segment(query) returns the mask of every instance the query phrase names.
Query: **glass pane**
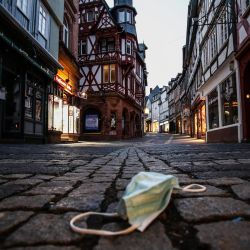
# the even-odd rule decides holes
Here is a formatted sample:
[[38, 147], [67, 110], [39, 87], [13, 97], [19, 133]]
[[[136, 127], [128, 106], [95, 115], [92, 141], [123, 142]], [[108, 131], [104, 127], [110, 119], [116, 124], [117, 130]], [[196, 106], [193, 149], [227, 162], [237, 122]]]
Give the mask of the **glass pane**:
[[113, 65], [110, 65], [110, 82], [113, 83], [116, 81], [116, 77], [115, 64], [111, 64]]
[[58, 98], [59, 97], [54, 96], [54, 130], [61, 131], [62, 131], [62, 119], [63, 121], [62, 115], [63, 111], [62, 110], [62, 99]]
[[223, 126], [238, 123], [238, 104], [237, 97], [236, 82], [235, 75], [233, 75], [221, 84], [221, 98], [222, 112], [222, 116]]
[[109, 81], [109, 66], [108, 65], [104, 65], [103, 67], [103, 71], [104, 83], [108, 83]]
[[219, 120], [218, 103], [218, 93], [216, 88], [215, 90], [211, 92], [208, 96], [208, 104], [209, 122], [209, 128], [212, 129], [219, 127]]

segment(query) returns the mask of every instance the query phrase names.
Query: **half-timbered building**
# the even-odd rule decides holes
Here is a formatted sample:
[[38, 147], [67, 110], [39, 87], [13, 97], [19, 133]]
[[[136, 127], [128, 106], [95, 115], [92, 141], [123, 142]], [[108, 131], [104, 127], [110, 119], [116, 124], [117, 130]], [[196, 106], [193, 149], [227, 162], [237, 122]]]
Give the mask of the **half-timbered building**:
[[239, 81], [237, 81], [237, 73], [238, 75], [237, 62], [235, 57], [236, 45], [236, 39], [233, 1], [226, 0], [195, 1], [191, 0], [189, 7], [187, 33], [186, 56], [185, 56], [187, 72], [185, 73], [187, 78], [186, 89], [188, 98], [187, 99], [190, 104], [191, 128], [191, 134], [199, 138], [205, 137], [208, 142], [236, 142], [241, 140], [240, 134], [241, 124], [239, 117], [240, 110], [239, 103]]
[[145, 92], [145, 87], [147, 83], [147, 75], [145, 61], [145, 52], [147, 48], [144, 44], [138, 44], [135, 22], [136, 10], [133, 6], [133, 0], [114, 0], [114, 8], [110, 8], [104, 0], [81, 0], [79, 8], [79, 62], [83, 76], [80, 82], [80, 91], [88, 98], [82, 101], [81, 120], [81, 137], [85, 139], [89, 138], [94, 139], [115, 139], [128, 138], [143, 135], [143, 112]]
[[243, 141], [250, 141], [250, 86], [249, 82], [250, 76], [250, 0], [237, 0], [236, 3], [236, 8], [238, 16], [237, 31], [238, 36], [237, 37], [237, 53], [236, 57], [239, 63], [239, 72], [241, 95], [241, 109], [242, 113], [239, 114], [242, 116], [242, 131], [241, 136]]

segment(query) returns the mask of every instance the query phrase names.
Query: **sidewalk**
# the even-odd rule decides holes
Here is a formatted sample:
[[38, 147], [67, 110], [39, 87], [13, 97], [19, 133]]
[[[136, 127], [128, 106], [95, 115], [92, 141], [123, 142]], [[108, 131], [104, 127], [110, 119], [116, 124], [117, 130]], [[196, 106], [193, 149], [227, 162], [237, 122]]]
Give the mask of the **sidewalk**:
[[[199, 249], [248, 250], [250, 245], [250, 145], [210, 145], [204, 144], [188, 145], [165, 145], [130, 147], [107, 153], [100, 148], [96, 149], [99, 156], [80, 148], [55, 146], [48, 149], [42, 146], [32, 148], [32, 154], [28, 153], [31, 148], [26, 149], [17, 145], [12, 153], [0, 146], [0, 223], [1, 249], [8, 249], [21, 250], [25, 249], [54, 250], [60, 249], [73, 250], [78, 249], [113, 250], [142, 250], [187, 249], [194, 250]], [[110, 238], [87, 236], [82, 236], [72, 232], [69, 227], [69, 222], [72, 217], [80, 212], [91, 211], [113, 212], [126, 186], [132, 177], [140, 171], [151, 171], [178, 176], [181, 186], [193, 183], [199, 183], [207, 187], [207, 192], [199, 194], [188, 194], [179, 192], [173, 195], [170, 204], [164, 213], [143, 233], [135, 232], [130, 235]], [[118, 229], [125, 225], [120, 221], [103, 221], [99, 218], [93, 218], [87, 222], [90, 227], [110, 229]]]

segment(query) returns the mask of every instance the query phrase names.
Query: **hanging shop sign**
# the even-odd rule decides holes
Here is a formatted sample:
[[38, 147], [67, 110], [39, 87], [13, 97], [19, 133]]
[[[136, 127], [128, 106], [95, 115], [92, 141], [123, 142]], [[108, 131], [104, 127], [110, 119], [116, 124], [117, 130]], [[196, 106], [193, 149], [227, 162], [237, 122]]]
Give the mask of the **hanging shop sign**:
[[60, 77], [61, 76], [56, 75], [54, 80], [61, 86], [65, 89], [64, 90], [72, 95], [73, 95], [72, 86], [70, 85]]

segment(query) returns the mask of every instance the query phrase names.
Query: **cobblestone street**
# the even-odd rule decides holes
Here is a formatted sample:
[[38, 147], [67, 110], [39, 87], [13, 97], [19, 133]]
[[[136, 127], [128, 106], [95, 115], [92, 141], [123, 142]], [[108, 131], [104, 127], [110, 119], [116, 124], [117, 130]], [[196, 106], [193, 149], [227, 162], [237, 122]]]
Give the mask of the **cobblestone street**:
[[[142, 139], [128, 141], [106, 142], [83, 142], [75, 144], [47, 145], [0, 145], [0, 225], [1, 249], [21, 250], [25, 249], [54, 250], [60, 249], [73, 250], [78, 249], [111, 250], [152, 250], [191, 249], [249, 250], [250, 243], [250, 144], [206, 144], [201, 141], [193, 140], [186, 137], [150, 134]], [[208, 190], [204, 193], [189, 194], [180, 192], [173, 194], [170, 204], [162, 215], [143, 233], [137, 231], [127, 236], [114, 237], [110, 238], [90, 236], [82, 236], [72, 232], [69, 226], [70, 219], [79, 212], [90, 211], [114, 212], [117, 204], [131, 178], [140, 171], [149, 171], [175, 175], [179, 178], [181, 186], [193, 183], [205, 185]], [[110, 229], [117, 229], [128, 226], [121, 221], [107, 221], [96, 217], [88, 220], [88, 225], [92, 227]]]

